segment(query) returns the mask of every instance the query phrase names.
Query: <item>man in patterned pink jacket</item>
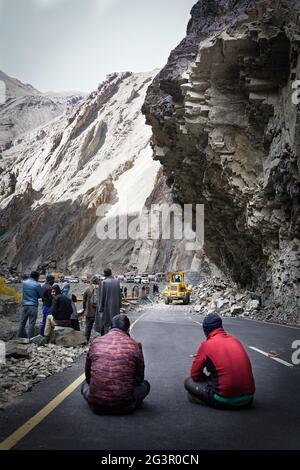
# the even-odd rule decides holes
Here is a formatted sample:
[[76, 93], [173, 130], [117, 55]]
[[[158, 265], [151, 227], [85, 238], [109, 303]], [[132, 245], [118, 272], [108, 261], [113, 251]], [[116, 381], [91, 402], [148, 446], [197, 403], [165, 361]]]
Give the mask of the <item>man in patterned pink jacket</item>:
[[82, 394], [87, 401], [91, 409], [97, 414], [110, 413], [115, 414], [132, 412], [139, 407], [144, 399], [150, 393], [150, 384], [144, 380], [144, 359], [141, 344], [132, 339], [129, 334], [130, 321], [126, 315], [121, 314], [113, 317], [110, 331], [103, 336], [96, 338], [91, 345], [87, 356], [85, 372], [86, 376], [86, 381], [82, 387]]

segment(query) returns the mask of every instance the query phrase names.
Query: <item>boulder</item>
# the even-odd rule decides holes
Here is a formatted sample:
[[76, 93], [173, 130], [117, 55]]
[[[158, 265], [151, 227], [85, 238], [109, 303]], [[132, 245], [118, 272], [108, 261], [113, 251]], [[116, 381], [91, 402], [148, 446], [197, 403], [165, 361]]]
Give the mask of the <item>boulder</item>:
[[247, 304], [246, 305], [246, 310], [251, 311], [256, 310], [260, 307], [260, 303], [259, 300], [248, 300]]
[[36, 344], [38, 346], [45, 346], [47, 343], [47, 341], [45, 337], [41, 335], [38, 335], [30, 339], [30, 342]]
[[55, 327], [53, 340], [54, 344], [61, 346], [68, 347], [72, 347], [81, 345], [86, 344], [87, 341], [85, 336], [81, 331], [77, 331], [71, 328]]
[[13, 340], [6, 343], [6, 357], [9, 358], [13, 357], [14, 358], [28, 358], [30, 357], [32, 353], [32, 349], [33, 349], [31, 344], [29, 344], [29, 339], [27, 343], [22, 343], [18, 338], [17, 340]]
[[224, 306], [228, 304], [229, 304], [229, 300], [221, 298], [222, 299], [217, 300], [216, 305], [218, 309], [220, 309]]
[[239, 315], [243, 313], [243, 307], [236, 305], [234, 307], [233, 305], [230, 309], [231, 316], [234, 316]]

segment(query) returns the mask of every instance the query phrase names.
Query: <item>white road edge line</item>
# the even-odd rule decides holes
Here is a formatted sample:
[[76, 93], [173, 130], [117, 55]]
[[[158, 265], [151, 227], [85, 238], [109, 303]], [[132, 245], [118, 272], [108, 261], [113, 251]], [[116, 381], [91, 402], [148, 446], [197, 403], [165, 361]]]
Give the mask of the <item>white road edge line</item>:
[[202, 323], [199, 322], [195, 320], [189, 315], [188, 314], [186, 311], [185, 313], [184, 313], [186, 317], [187, 317], [193, 322], [201, 326], [202, 326]]
[[249, 348], [266, 356], [269, 357], [269, 354], [268, 353], [261, 350], [255, 347], [249, 346]]
[[287, 366], [288, 367], [292, 368], [293, 366], [294, 365], [290, 363], [279, 358], [275, 357], [271, 357], [271, 359], [280, 363]]
[[279, 358], [275, 357], [273, 357], [266, 352], [259, 349], [255, 347], [249, 346], [249, 348], [259, 353], [260, 353], [265, 356], [270, 358], [271, 359], [284, 365], [291, 368], [293, 367], [293, 364], [290, 363]]
[[131, 324], [130, 329], [130, 333], [138, 321], [140, 321], [140, 319], [142, 319], [148, 312], [146, 311], [141, 315]]
[[193, 322], [201, 326], [202, 326], [202, 323], [199, 322], [195, 320], [189, 316], [188, 318]]

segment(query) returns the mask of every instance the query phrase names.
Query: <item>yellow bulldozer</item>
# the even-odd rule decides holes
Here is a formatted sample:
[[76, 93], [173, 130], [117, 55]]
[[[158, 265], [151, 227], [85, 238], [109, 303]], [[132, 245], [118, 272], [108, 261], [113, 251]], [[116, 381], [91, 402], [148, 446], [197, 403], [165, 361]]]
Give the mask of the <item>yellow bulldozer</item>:
[[166, 288], [162, 292], [165, 298], [165, 303], [168, 304], [172, 303], [174, 301], [182, 300], [184, 305], [189, 304], [192, 291], [192, 286], [185, 284], [184, 277], [184, 272], [172, 272], [167, 275], [167, 280], [168, 284]]

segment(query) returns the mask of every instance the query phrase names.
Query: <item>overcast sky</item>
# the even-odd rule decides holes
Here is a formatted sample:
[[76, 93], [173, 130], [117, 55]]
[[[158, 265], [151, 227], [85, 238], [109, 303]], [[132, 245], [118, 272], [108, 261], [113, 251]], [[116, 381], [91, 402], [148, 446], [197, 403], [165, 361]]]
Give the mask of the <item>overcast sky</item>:
[[170, 52], [185, 35], [186, 28], [190, 15], [190, 10], [197, 0], [0, 0], [0, 69], [9, 75], [31, 84], [42, 91], [62, 91], [66, 90], [91, 91], [104, 79], [107, 73], [128, 70], [136, 72], [141, 71], [148, 71], [164, 65]]

